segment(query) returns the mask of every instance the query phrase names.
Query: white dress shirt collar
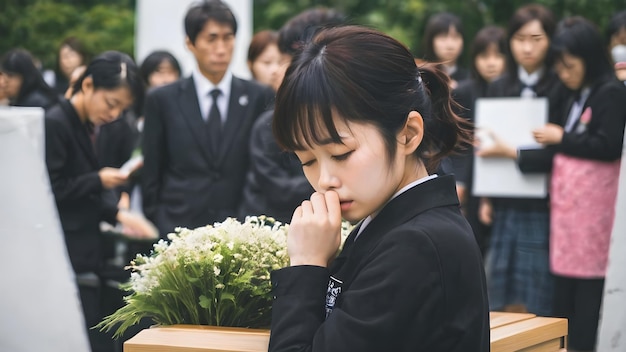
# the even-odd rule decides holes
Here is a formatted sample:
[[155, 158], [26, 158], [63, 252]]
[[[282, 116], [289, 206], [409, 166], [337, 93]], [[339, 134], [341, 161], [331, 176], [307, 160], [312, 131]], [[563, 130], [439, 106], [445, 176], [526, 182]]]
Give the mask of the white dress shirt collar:
[[581, 91], [579, 96], [577, 100], [573, 102], [572, 106], [571, 106], [566, 124], [564, 128], [565, 132], [571, 132], [573, 127], [580, 118], [583, 112], [584, 106], [591, 92], [591, 87], [584, 87]]
[[233, 76], [231, 71], [227, 71], [221, 81], [216, 85], [210, 81], [196, 69], [193, 70], [192, 75], [198, 98], [199, 105], [202, 117], [205, 121], [208, 119], [208, 114], [212, 104], [212, 99], [209, 93], [214, 89], [219, 89], [222, 93], [217, 100], [218, 106], [222, 120], [222, 123], [225, 123], [228, 112], [228, 103], [230, 100], [231, 88]]
[[[412, 182], [408, 184], [402, 188], [391, 197], [387, 203], [388, 203], [395, 198], [401, 194], [414, 187], [420, 184], [430, 180], [438, 177], [437, 173], [419, 179]], [[373, 216], [371, 215], [365, 218], [359, 228], [359, 230], [355, 238], [355, 242], [360, 235], [367, 226], [373, 220]]]
[[520, 81], [524, 87], [521, 92], [521, 97], [535, 97], [536, 93], [535, 89], [529, 87], [535, 87], [543, 75], [545, 68], [541, 67], [534, 72], [529, 74], [522, 66], [518, 66], [518, 77]]

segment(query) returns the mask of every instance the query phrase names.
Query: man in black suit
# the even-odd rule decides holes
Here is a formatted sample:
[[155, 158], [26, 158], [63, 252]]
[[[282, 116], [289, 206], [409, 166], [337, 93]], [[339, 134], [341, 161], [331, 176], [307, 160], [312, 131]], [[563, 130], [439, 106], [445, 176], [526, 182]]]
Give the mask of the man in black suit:
[[271, 89], [233, 76], [228, 69], [233, 53], [237, 24], [232, 11], [220, 0], [209, 0], [190, 8], [185, 17], [186, 45], [196, 58], [197, 66], [190, 77], [152, 91], [146, 98], [143, 148], [144, 164], [142, 179], [143, 205], [145, 215], [156, 224], [162, 237], [178, 226], [192, 228], [222, 221], [227, 217], [236, 215], [241, 200], [249, 154], [249, 139], [251, 127], [258, 116], [266, 109], [273, 96]]

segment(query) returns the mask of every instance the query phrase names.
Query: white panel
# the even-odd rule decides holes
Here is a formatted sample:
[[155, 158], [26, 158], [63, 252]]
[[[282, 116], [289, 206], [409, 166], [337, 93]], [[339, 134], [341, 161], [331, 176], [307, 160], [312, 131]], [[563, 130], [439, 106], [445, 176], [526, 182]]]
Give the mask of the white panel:
[[[548, 104], [547, 98], [479, 98], [476, 103], [476, 119], [477, 137], [481, 139], [481, 143], [489, 144], [488, 131], [492, 132], [502, 140], [514, 147], [539, 146], [533, 139], [532, 130], [542, 126], [547, 122]], [[473, 194], [480, 196], [536, 198], [544, 198], [547, 193], [547, 174], [524, 174], [519, 170], [516, 161], [508, 158], [483, 157], [473, 156], [475, 160]]]
[[45, 165], [43, 110], [39, 108], [0, 108], [0, 161], [2, 168], [0, 175], [0, 240], [3, 250], [0, 256], [0, 277], [2, 288], [0, 292], [0, 351], [25, 352], [39, 351], [60, 352], [89, 350], [85, 327], [72, 268], [68, 258], [63, 235]]
[[612, 234], [608, 268], [604, 291], [603, 307], [601, 313], [601, 320], [599, 328], [597, 351], [610, 352], [621, 352], [626, 351], [626, 139], [622, 155], [618, 194], [616, 206], [616, 217]]
[[[135, 38], [135, 56], [139, 65], [150, 52], [157, 50], [168, 50], [179, 60], [185, 76], [189, 75], [196, 65], [194, 57], [185, 46], [184, 18], [188, 9], [197, 0], [137, 0]], [[233, 12], [237, 20], [238, 28], [236, 39], [236, 44], [230, 68], [236, 76], [247, 79], [251, 77], [246, 61], [248, 48], [252, 35], [252, 0], [225, 0]]]

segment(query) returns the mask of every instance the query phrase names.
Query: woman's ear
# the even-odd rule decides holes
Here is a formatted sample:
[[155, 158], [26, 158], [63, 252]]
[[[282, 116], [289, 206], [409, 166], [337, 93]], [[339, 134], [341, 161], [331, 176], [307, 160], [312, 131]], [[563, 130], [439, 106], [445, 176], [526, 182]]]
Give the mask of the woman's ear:
[[415, 152], [421, 143], [424, 135], [424, 126], [423, 119], [420, 113], [416, 111], [411, 111], [408, 115], [405, 125], [398, 135], [398, 140], [405, 155], [411, 154]]
[[93, 93], [94, 88], [93, 79], [91, 75], [89, 75], [83, 79], [81, 86], [81, 91], [85, 94], [89, 94]]

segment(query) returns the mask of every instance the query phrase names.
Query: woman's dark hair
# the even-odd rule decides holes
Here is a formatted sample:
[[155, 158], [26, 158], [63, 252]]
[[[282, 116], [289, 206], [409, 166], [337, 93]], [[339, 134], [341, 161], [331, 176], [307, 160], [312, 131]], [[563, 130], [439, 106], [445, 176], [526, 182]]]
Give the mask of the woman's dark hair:
[[[517, 80], [518, 76], [518, 65], [514, 60], [510, 46], [512, 39], [519, 30], [525, 25], [535, 20], [539, 21], [549, 40], [551, 41], [556, 27], [556, 21], [551, 11], [543, 5], [535, 4], [528, 4], [517, 9], [509, 21], [507, 32], [508, 33], [507, 40], [507, 60], [506, 65], [509, 76], [512, 80]], [[549, 49], [544, 61], [546, 67], [552, 67], [553, 57], [550, 49]], [[544, 78], [548, 76], [544, 74]]]
[[75, 37], [69, 37], [64, 39], [59, 47], [57, 54], [57, 72], [61, 73], [60, 66], [60, 52], [63, 47], [68, 47], [73, 51], [79, 54], [82, 58], [82, 64], [85, 64], [89, 59], [88, 52], [84, 47], [79, 39]]
[[58, 100], [54, 92], [45, 81], [41, 73], [35, 65], [34, 57], [26, 50], [18, 48], [9, 51], [5, 54], [1, 62], [0, 71], [10, 75], [19, 75], [22, 79], [22, 83], [17, 96], [11, 99], [13, 105], [20, 106], [24, 98], [36, 91], [42, 94], [51, 101]]
[[[248, 49], [247, 60], [249, 64], [253, 64], [261, 54], [265, 51], [267, 47], [273, 44], [278, 46], [278, 32], [271, 30], [264, 30], [258, 32], [253, 36]], [[252, 71], [253, 76], [256, 74]]]
[[116, 51], [107, 51], [95, 57], [86, 68], [84, 72], [77, 81], [73, 84], [73, 95], [81, 91], [84, 79], [88, 77], [92, 77], [94, 89], [114, 90], [120, 87], [128, 87], [134, 99], [135, 105], [141, 106], [144, 90], [144, 86], [137, 67], [131, 57], [126, 54]]
[[219, 0], [205, 0], [196, 4], [189, 9], [185, 17], [184, 23], [185, 27], [185, 32], [191, 43], [195, 43], [197, 36], [202, 30], [205, 25], [208, 21], [214, 21], [220, 24], [229, 25], [232, 29], [235, 36], [237, 32], [237, 22], [230, 8], [223, 2]]
[[253, 63], [265, 50], [269, 45], [278, 43], [278, 32], [271, 30], [264, 30], [258, 32], [253, 36], [249, 46], [247, 57], [247, 61]]
[[424, 119], [424, 137], [416, 153], [424, 162], [429, 172], [435, 170], [440, 160], [462, 143], [468, 143], [469, 133], [465, 121], [453, 114], [447, 75], [432, 65], [426, 65], [418, 69], [410, 51], [395, 39], [375, 30], [358, 26], [345, 26], [321, 30], [294, 58], [277, 93], [273, 130], [278, 143], [287, 150], [300, 150], [315, 144], [323, 144], [328, 135], [334, 143], [342, 143], [333, 121], [333, 112], [343, 120], [361, 123], [369, 123], [377, 127], [382, 134], [390, 161], [396, 152], [396, 135], [405, 125], [409, 112], [418, 111]]
[[424, 60], [431, 62], [438, 62], [441, 60], [437, 56], [434, 49], [433, 43], [436, 36], [441, 34], [445, 34], [449, 32], [451, 27], [455, 29], [461, 36], [463, 35], [462, 20], [457, 16], [448, 12], [442, 12], [432, 15], [429, 19], [426, 25], [424, 33], [424, 40], [423, 44], [424, 50]]
[[596, 81], [606, 79], [607, 76], [613, 77], [614, 73], [613, 66], [606, 50], [606, 46], [600, 33], [594, 24], [582, 17], [578, 16], [574, 16], [562, 20], [559, 24], [553, 40], [553, 47], [556, 60], [562, 62], [564, 54], [568, 54], [580, 58], [584, 62], [585, 70], [585, 75], [583, 82], [588, 85], [593, 85]]
[[475, 61], [480, 54], [484, 53], [493, 45], [495, 45], [498, 51], [504, 55], [506, 55], [507, 49], [506, 34], [503, 28], [493, 25], [485, 27], [478, 31], [472, 43], [470, 51], [471, 61], [471, 71], [473, 78], [482, 82], [486, 81], [481, 77], [476, 68]]
[[304, 42], [308, 40], [321, 28], [327, 28], [346, 24], [347, 20], [345, 15], [337, 10], [323, 7], [306, 10], [293, 17], [282, 26], [279, 32], [278, 44], [280, 52], [294, 56], [300, 50]]
[[621, 30], [626, 28], [626, 10], [622, 10], [622, 11], [615, 13], [612, 17], [606, 28], [605, 34], [607, 43], [610, 43], [611, 37], [616, 34]]
[[149, 78], [151, 74], [158, 70], [159, 65], [165, 61], [169, 62], [180, 77], [181, 75], [181, 69], [180, 65], [178, 61], [170, 52], [162, 50], [158, 50], [150, 53], [143, 61], [140, 67], [140, 74], [143, 81], [146, 86], [150, 85], [149, 84]]

